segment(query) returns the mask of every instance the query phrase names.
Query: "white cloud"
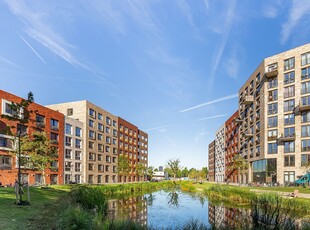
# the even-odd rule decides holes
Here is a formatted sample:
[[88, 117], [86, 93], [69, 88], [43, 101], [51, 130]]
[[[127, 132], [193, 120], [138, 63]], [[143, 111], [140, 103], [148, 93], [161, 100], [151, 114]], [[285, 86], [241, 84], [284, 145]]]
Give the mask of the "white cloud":
[[194, 106], [186, 109], [181, 110], [180, 112], [185, 112], [199, 108], [213, 104], [224, 101], [238, 97], [238, 94], [234, 94], [227, 96], [223, 97], [210, 101]]
[[303, 30], [307, 30], [308, 32], [310, 25], [310, 1], [308, 0], [293, 0], [292, 6], [289, 10], [289, 13], [287, 21], [282, 25], [281, 38], [281, 43], [284, 44], [291, 37], [293, 33], [298, 27], [301, 22], [303, 23]]

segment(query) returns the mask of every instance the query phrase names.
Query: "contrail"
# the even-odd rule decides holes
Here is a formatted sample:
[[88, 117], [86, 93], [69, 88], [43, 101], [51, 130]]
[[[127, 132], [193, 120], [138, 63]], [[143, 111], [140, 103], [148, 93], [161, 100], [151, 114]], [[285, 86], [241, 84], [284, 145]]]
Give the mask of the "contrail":
[[200, 104], [196, 106], [192, 107], [179, 111], [180, 112], [185, 112], [195, 109], [205, 106], [217, 103], [218, 102], [224, 101], [227, 100], [238, 97], [238, 94], [234, 94], [227, 96], [223, 97], [207, 102]]
[[20, 37], [26, 44], [36, 55], [42, 62], [46, 64], [45, 60], [39, 55], [36, 51], [23, 37], [24, 36], [19, 35]]

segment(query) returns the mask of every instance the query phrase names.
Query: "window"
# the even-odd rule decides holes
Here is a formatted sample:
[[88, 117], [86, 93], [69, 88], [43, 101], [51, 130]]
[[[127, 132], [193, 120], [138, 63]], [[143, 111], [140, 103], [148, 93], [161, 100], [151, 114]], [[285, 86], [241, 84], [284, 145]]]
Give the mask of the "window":
[[310, 135], [310, 126], [309, 125], [307, 126], [302, 126], [301, 129], [301, 137], [309, 137]]
[[65, 149], [65, 158], [67, 159], [71, 159], [71, 157], [72, 151], [69, 149]]
[[68, 124], [65, 124], [65, 133], [69, 135], [72, 135], [72, 125]]
[[11, 156], [2, 156], [4, 155], [0, 156], [0, 170], [11, 170], [12, 168], [12, 162], [11, 158], [12, 160]]
[[116, 143], [116, 139], [113, 138], [112, 141], [113, 145], [114, 145], [118, 144]]
[[293, 72], [285, 73], [284, 76], [284, 84], [289, 84], [295, 82], [295, 71], [291, 71]]
[[94, 153], [89, 153], [89, 160], [96, 160], [96, 154]]
[[113, 129], [113, 136], [117, 136], [117, 130]]
[[110, 152], [110, 147], [108, 146], [106, 146], [106, 152]]
[[256, 83], [259, 83], [261, 79], [260, 74], [259, 72], [256, 77]]
[[310, 162], [310, 154], [302, 154], [301, 157], [301, 166], [307, 166]]
[[273, 116], [275, 117], [268, 117], [268, 128], [273, 127], [277, 127], [278, 125], [278, 120], [277, 116]]
[[278, 151], [277, 146], [278, 148], [277, 143], [268, 143], [268, 154], [276, 154]]
[[81, 163], [75, 163], [75, 172], [81, 172]]
[[279, 113], [278, 112], [278, 103], [271, 103], [273, 104], [268, 104], [268, 115], [275, 114]]
[[284, 128], [284, 137], [294, 137], [295, 135], [295, 127], [291, 127], [287, 128]]
[[97, 182], [98, 184], [102, 183], [102, 175], [98, 175]]
[[105, 166], [105, 171], [108, 172], [110, 171], [110, 166], [108, 165]]
[[290, 70], [295, 68], [295, 58], [294, 57], [284, 60], [284, 71]]
[[295, 96], [295, 87], [293, 84], [292, 86], [286, 87], [284, 89], [284, 98], [292, 97]]
[[284, 153], [290, 153], [295, 152], [295, 141], [291, 141], [287, 142], [284, 142]]
[[301, 105], [304, 106], [309, 106], [310, 104], [310, 96], [305, 96], [307, 97], [302, 97], [301, 100]]
[[111, 119], [108, 117], [106, 117], [106, 124], [111, 125]]
[[98, 113], [98, 118], [99, 120], [103, 120], [103, 115], [100, 113]]
[[98, 124], [98, 130], [103, 132], [104, 127], [103, 124], [99, 123]]
[[285, 115], [284, 116], [284, 125], [291, 125], [295, 124], [295, 115], [293, 114], [287, 114]]
[[107, 144], [111, 144], [111, 138], [107, 136], [106, 138], [106, 142]]
[[88, 182], [89, 184], [93, 184], [93, 175], [89, 175], [88, 178]]
[[67, 108], [67, 116], [72, 116], [73, 114], [73, 108], [69, 108], [68, 110]]
[[273, 88], [277, 87], [278, 84], [277, 79], [278, 78], [271, 78], [273, 79], [269, 79], [268, 82], [268, 88]]
[[304, 123], [310, 122], [310, 111], [305, 111], [307, 112], [302, 112], [301, 115], [301, 122]]
[[301, 80], [305, 80], [309, 78], [310, 78], [310, 67], [306, 68], [303, 68], [301, 71]]
[[73, 146], [72, 145], [72, 138], [71, 137], [67, 137], [66, 135], [65, 140], [65, 145], [69, 147]]
[[78, 139], [76, 139], [75, 142], [75, 148], [81, 148], [81, 146], [82, 140]]
[[295, 182], [295, 172], [293, 171], [284, 171], [284, 182], [287, 183], [291, 183]]
[[98, 171], [104, 172], [102, 171], [104, 171], [104, 166], [102, 164], [98, 164]]
[[71, 171], [72, 163], [70, 162], [65, 162], [65, 171]]
[[94, 164], [90, 164], [92, 163], [88, 164], [89, 171], [93, 171], [94, 169]]
[[51, 143], [54, 144], [58, 144], [58, 134], [54, 133], [51, 133], [50, 135]]
[[36, 125], [40, 128], [44, 128], [45, 126], [45, 117], [41, 115], [37, 114], [36, 115]]
[[27, 132], [27, 126], [21, 124], [17, 124], [17, 131], [18, 131], [22, 134], [26, 134]]
[[117, 123], [114, 119], [113, 121], [113, 126], [116, 127], [117, 125]]
[[293, 111], [295, 108], [295, 99], [291, 99], [293, 100], [284, 101], [284, 112]]
[[53, 119], [51, 119], [50, 122], [51, 129], [57, 131], [59, 126], [59, 122], [57, 120]]
[[110, 129], [107, 125], [106, 128], [106, 133], [110, 133]]
[[304, 65], [310, 64], [310, 52], [306, 53], [301, 55], [301, 63], [302, 67]]
[[94, 139], [95, 139], [95, 132], [91, 130], [89, 130], [89, 138]]
[[13, 109], [12, 104], [12, 102], [7, 101], [3, 99], [2, 100], [2, 114], [10, 116], [14, 116], [19, 118], [23, 118], [23, 108], [19, 108], [21, 109], [18, 111], [15, 110], [17, 109]]
[[74, 178], [75, 178], [75, 182], [78, 184], [82, 183], [81, 182], [81, 175], [75, 175]]
[[98, 133], [98, 140], [102, 140], [103, 136], [102, 134]]
[[81, 160], [81, 151], [75, 151], [75, 160]]
[[89, 125], [90, 127], [94, 127], [94, 121], [90, 119], [89, 120]]
[[269, 130], [268, 133], [268, 140], [276, 140], [278, 136], [278, 132], [275, 128], [275, 130]]
[[95, 118], [96, 118], [96, 112], [92, 109], [90, 107], [89, 111], [89, 115]]
[[293, 155], [289, 155], [291, 156], [285, 156], [284, 159], [284, 166], [287, 167], [294, 167], [295, 165], [295, 156]]
[[301, 143], [301, 150], [302, 152], [309, 151], [310, 151], [310, 140], [302, 140]]
[[301, 94], [305, 94], [310, 93], [310, 82], [309, 81], [307, 82], [303, 82], [302, 85]]
[[106, 156], [106, 162], [111, 163], [111, 157], [110, 156]]
[[278, 90], [272, 90], [274, 91], [269, 91], [268, 95], [269, 94], [268, 100], [269, 102], [278, 100]]
[[77, 137], [81, 137], [82, 133], [82, 129], [78, 127], [77, 126], [75, 130], [75, 134]]
[[98, 151], [103, 152], [103, 145], [102, 144], [98, 144]]
[[98, 154], [98, 161], [102, 161], [102, 154]]

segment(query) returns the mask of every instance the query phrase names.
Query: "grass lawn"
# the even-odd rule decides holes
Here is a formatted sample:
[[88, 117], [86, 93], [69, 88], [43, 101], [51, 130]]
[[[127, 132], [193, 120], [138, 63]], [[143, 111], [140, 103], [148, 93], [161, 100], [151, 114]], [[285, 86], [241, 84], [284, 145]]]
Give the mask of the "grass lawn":
[[[65, 195], [69, 190], [64, 187], [52, 187], [49, 189], [42, 189], [39, 187], [30, 187], [31, 201], [31, 205], [27, 206], [19, 206], [14, 204], [15, 198], [14, 188], [0, 188], [0, 205], [1, 209], [0, 214], [0, 229], [43, 229], [48, 229], [55, 217], [55, 215], [64, 203], [57, 201], [60, 197]], [[25, 193], [23, 199], [27, 200], [27, 196]]]

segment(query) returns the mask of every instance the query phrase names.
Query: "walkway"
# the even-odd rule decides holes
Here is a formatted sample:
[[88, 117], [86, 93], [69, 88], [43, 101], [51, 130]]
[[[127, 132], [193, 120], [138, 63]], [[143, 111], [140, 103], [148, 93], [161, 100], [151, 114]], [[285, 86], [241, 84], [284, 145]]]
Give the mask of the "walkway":
[[[281, 196], [285, 197], [289, 197], [289, 194], [291, 194], [291, 192], [282, 192], [269, 190], [257, 189], [250, 189], [250, 191], [257, 193], [275, 193]], [[298, 193], [296, 197], [310, 199], [310, 194], [300, 193]]]

